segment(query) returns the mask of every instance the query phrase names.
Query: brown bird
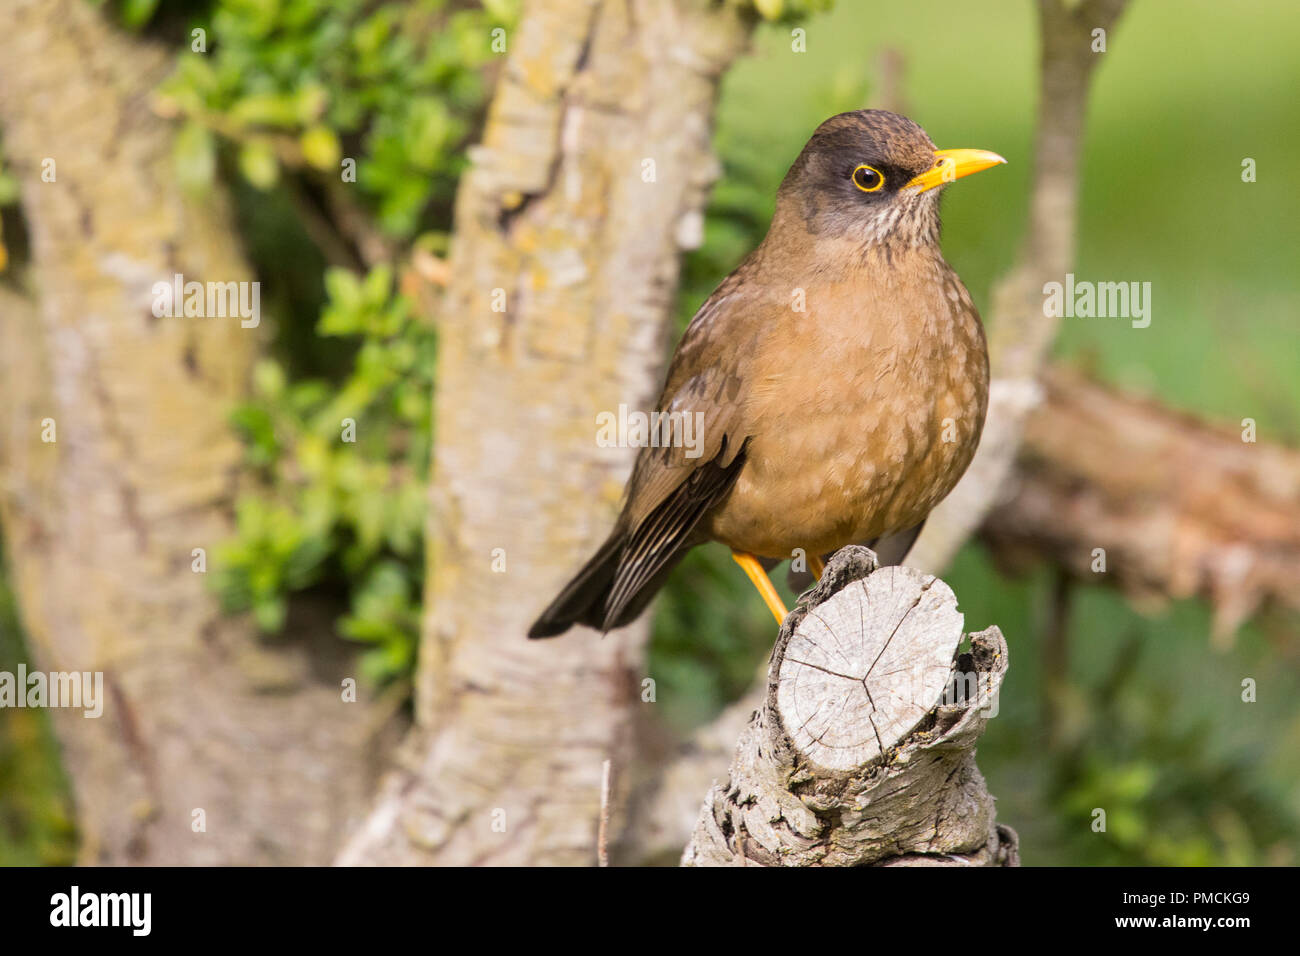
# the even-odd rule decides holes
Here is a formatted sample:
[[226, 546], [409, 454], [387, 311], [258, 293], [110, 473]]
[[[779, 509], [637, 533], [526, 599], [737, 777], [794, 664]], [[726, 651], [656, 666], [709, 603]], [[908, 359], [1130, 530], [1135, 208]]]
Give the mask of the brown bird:
[[529, 638], [556, 636], [576, 623], [607, 631], [636, 619], [688, 549], [711, 540], [728, 545], [780, 623], [787, 611], [763, 567], [802, 554], [819, 577], [822, 557], [850, 543], [869, 542], [900, 563], [931, 510], [950, 492], [973, 458], [986, 414], [989, 372], [984, 330], [968, 291], [940, 253], [939, 186], [1006, 160], [994, 153], [971, 149], [937, 150], [921, 126], [893, 112], [866, 110], [839, 114], [820, 124], [780, 185], [773, 219], [765, 239], [713, 293], [692, 319], [673, 357], [656, 411], [691, 415], [701, 426], [700, 441], [641, 448], [612, 535], [531, 627]]

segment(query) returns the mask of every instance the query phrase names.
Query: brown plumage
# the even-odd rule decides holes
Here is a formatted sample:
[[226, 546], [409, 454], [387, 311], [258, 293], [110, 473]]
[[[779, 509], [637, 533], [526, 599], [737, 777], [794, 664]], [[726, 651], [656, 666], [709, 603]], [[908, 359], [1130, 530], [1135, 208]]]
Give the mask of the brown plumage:
[[831, 117], [817, 129], [781, 184], [768, 236], [701, 306], [676, 349], [656, 411], [703, 412], [702, 453], [690, 458], [685, 447], [645, 447], [639, 452], [621, 514], [608, 540], [531, 627], [529, 637], [550, 637], [577, 623], [608, 631], [637, 617], [687, 549], [717, 540], [740, 554], [782, 560], [797, 552], [822, 556], [850, 543], [892, 539], [899, 562], [926, 517], [970, 465], [987, 408], [988, 361], [981, 321], [965, 287], [943, 259], [939, 245], [938, 185], [1003, 160], [993, 154], [967, 150], [937, 151], [923, 129], [904, 117], [882, 111], [859, 111]]

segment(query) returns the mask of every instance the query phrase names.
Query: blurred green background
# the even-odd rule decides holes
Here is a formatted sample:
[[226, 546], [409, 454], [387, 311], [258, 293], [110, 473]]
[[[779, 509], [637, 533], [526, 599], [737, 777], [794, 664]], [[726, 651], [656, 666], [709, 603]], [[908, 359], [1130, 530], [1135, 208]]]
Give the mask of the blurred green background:
[[[199, 191], [216, 176], [234, 186], [246, 244], [277, 320], [275, 349], [257, 372], [255, 397], [232, 418], [265, 485], [239, 504], [239, 534], [222, 553], [216, 585], [231, 610], [251, 610], [268, 634], [282, 628], [290, 599], [329, 602], [343, 636], [368, 644], [368, 679], [401, 686], [412, 665], [417, 628], [433, 336], [386, 267], [329, 255], [303, 216], [304, 203], [327, 206], [338, 155], [357, 156], [361, 209], [392, 251], [445, 250], [453, 189], [490, 88], [492, 64], [482, 45], [487, 30], [517, 17], [516, 5], [293, 0], [129, 1], [110, 5], [125, 28], [178, 44], [195, 23], [210, 30], [211, 55], [185, 58], [161, 90], [179, 122], [177, 168]], [[1218, 421], [1258, 420], [1261, 438], [1300, 446], [1299, 282], [1300, 196], [1292, 181], [1300, 148], [1300, 6], [1286, 0], [1234, 4], [1137, 0], [1112, 34], [1095, 79], [1083, 169], [1078, 277], [1152, 282], [1153, 323], [1141, 330], [1122, 320], [1067, 319], [1056, 351], [1102, 378]], [[1106, 588], [1070, 586], [1061, 637], [1069, 646], [1065, 694], [1048, 701], [1042, 648], [1063, 588], [1050, 566], [1012, 580], [1000, 575], [980, 545], [969, 544], [945, 575], [960, 599], [968, 631], [998, 624], [1009, 641], [1011, 666], [997, 717], [981, 742], [978, 762], [999, 802], [999, 818], [1020, 831], [1023, 862], [1033, 864], [1295, 864], [1300, 834], [1300, 647], [1295, 620], [1266, 614], [1241, 631], [1229, 647], [1210, 646], [1208, 609], [1190, 601], [1140, 613]], [[1031, 2], [884, 4], [842, 1], [830, 10], [759, 26], [752, 53], [726, 76], [715, 138], [725, 172], [713, 191], [703, 247], [687, 258], [680, 304], [682, 323], [763, 234], [780, 178], [814, 127], [833, 112], [874, 104], [880, 51], [902, 54], [904, 108], [940, 145], [994, 148], [1011, 163], [946, 196], [944, 249], [981, 307], [1018, 250], [1026, 204], [1037, 80], [1036, 18]], [[719, 548], [691, 554], [657, 606], [651, 664], [663, 710], [676, 730], [687, 733], [743, 691], [771, 646], [768, 614]], [[72, 808], [43, 713], [0, 714], [0, 863], [67, 862], [75, 849]], [[25, 653], [12, 603], [0, 588], [0, 669], [12, 670]], [[346, 414], [367, 422], [367, 444], [344, 454], [322, 437]], [[807, 54], [790, 52], [792, 26], [806, 30]], [[1258, 680], [1258, 703], [1241, 702], [1242, 678]], [[1107, 832], [1092, 832], [1092, 808], [1107, 808]], [[1257, 160], [1257, 183], [1240, 181], [1244, 157]]]

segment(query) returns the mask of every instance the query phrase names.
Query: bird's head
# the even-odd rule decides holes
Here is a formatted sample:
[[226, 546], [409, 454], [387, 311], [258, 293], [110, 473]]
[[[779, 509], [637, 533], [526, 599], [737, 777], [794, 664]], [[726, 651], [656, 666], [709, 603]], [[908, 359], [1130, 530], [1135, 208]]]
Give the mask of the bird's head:
[[974, 149], [938, 150], [923, 128], [903, 116], [883, 110], [861, 110], [834, 115], [819, 126], [785, 177], [777, 197], [777, 218], [792, 218], [814, 235], [846, 238], [865, 245], [883, 244], [920, 245], [939, 241], [938, 198], [940, 187], [965, 176], [1007, 161], [995, 153]]

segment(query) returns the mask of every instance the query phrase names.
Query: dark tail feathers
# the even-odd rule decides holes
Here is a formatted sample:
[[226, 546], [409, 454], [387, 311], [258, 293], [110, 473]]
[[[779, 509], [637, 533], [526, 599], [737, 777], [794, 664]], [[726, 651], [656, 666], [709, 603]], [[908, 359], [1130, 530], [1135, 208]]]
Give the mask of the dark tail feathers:
[[596, 553], [582, 568], [532, 625], [527, 635], [531, 640], [561, 635], [574, 625], [582, 625], [606, 632], [624, 626], [637, 618], [662, 586], [667, 576], [685, 554], [685, 549], [669, 559], [631, 599], [615, 620], [608, 620], [606, 604], [627, 539], [625, 532], [617, 528]]
[[605, 616], [604, 600], [612, 584], [625, 537], [621, 530], [617, 529], [546, 609], [528, 631], [528, 638], [533, 639], [556, 636], [565, 632], [574, 624], [583, 624], [593, 627], [600, 627]]

